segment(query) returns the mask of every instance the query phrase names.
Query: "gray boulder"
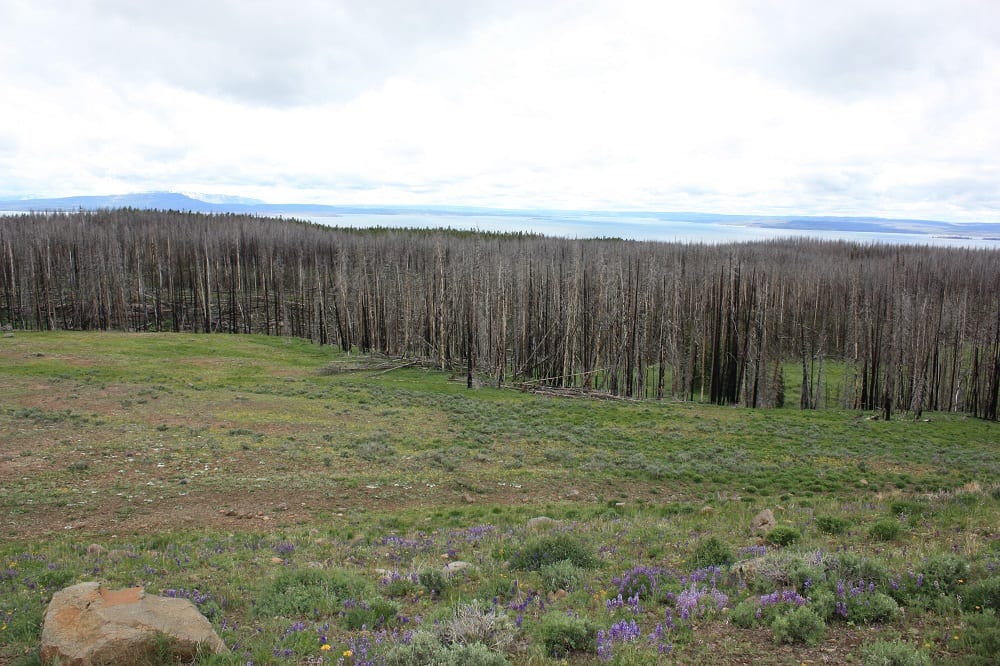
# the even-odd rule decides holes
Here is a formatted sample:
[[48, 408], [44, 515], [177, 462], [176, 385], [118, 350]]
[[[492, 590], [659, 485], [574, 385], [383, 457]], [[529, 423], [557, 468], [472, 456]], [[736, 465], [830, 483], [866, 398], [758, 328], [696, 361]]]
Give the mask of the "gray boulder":
[[228, 648], [215, 632], [210, 623], [189, 600], [147, 595], [141, 587], [113, 590], [104, 589], [96, 581], [75, 585], [55, 593], [44, 615], [41, 640], [41, 658], [44, 663], [54, 662], [66, 666], [89, 666], [101, 664], [124, 664], [142, 661], [166, 642], [177, 659], [188, 660], [203, 652], [228, 652]]
[[776, 527], [776, 521], [773, 512], [769, 509], [764, 509], [753, 518], [751, 525], [751, 531], [755, 534], [763, 535], [768, 533]]

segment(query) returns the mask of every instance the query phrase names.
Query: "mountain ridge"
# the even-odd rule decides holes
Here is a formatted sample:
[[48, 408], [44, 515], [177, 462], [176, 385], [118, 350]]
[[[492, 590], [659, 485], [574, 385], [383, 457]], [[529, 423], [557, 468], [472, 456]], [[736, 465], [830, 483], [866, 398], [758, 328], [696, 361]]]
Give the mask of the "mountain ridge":
[[625, 220], [639, 218], [679, 222], [728, 224], [800, 231], [833, 231], [890, 233], [983, 238], [1000, 241], [1000, 222], [977, 222], [961, 223], [922, 219], [888, 218], [869, 216], [725, 214], [678, 211], [621, 211], [526, 209], [520, 210], [470, 206], [424, 205], [275, 204], [243, 198], [198, 194], [210, 201], [186, 194], [166, 191], [153, 191], [118, 195], [93, 195], [0, 201], [0, 212], [68, 212], [114, 208], [136, 208], [217, 214], [233, 213], [266, 216], [306, 216], [335, 217], [354, 214], [385, 215], [430, 215], [508, 217], [534, 216], [552, 219], [610, 217]]

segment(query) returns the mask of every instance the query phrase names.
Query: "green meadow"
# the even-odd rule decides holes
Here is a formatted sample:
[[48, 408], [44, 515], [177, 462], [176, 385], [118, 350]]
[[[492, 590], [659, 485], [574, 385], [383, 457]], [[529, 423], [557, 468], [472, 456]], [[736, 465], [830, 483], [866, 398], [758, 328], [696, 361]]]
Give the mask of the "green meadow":
[[[865, 664], [996, 663], [1000, 645], [1000, 433], [997, 423], [937, 412], [882, 421], [870, 413], [840, 410], [756, 410], [691, 403], [592, 399], [465, 385], [465, 378], [396, 359], [353, 354], [295, 339], [263, 336], [14, 332], [0, 341], [0, 663], [37, 664], [42, 614], [53, 592], [82, 580], [188, 598], [208, 617], [232, 653], [198, 657], [204, 664]], [[755, 530], [753, 519], [766, 508], [775, 522]]]

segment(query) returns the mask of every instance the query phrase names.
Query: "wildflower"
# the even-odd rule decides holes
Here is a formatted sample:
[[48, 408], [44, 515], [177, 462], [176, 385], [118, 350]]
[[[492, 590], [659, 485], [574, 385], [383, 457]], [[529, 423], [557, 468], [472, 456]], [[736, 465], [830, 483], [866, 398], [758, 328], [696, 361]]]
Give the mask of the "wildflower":
[[343, 652], [342, 656], [346, 658], [349, 658], [353, 656], [353, 651], [349, 649]]
[[328, 651], [332, 649], [329, 643], [325, 644], [323, 644], [320, 648], [321, 651]]

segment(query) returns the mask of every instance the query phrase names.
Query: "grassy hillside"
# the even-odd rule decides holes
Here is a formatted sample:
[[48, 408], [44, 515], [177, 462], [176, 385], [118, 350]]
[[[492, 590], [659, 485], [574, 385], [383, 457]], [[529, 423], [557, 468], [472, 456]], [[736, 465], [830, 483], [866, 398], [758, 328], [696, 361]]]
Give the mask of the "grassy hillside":
[[[513, 663], [720, 663], [790, 663], [861, 660], [863, 652], [917, 649], [923, 657], [974, 662], [1000, 635], [1000, 625], [987, 610], [999, 603], [1000, 432], [996, 424], [949, 414], [925, 414], [923, 420], [876, 421], [856, 412], [739, 409], [691, 404], [587, 400], [483, 388], [471, 390], [444, 374], [385, 358], [347, 355], [328, 347], [277, 337], [15, 332], [0, 339], [0, 559], [0, 660], [32, 660], [44, 605], [55, 589], [83, 579], [193, 597], [235, 652], [210, 663], [412, 663], [418, 647], [458, 663], [491, 663], [445, 630], [464, 612]], [[771, 606], [761, 594], [798, 594], [826, 629], [820, 638], [789, 599]], [[750, 520], [764, 508], [774, 511], [777, 532], [755, 535]], [[448, 578], [442, 566], [456, 559], [474, 565]], [[540, 515], [559, 521], [533, 530], [526, 522]], [[758, 620], [748, 607], [767, 606]]]

